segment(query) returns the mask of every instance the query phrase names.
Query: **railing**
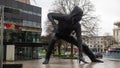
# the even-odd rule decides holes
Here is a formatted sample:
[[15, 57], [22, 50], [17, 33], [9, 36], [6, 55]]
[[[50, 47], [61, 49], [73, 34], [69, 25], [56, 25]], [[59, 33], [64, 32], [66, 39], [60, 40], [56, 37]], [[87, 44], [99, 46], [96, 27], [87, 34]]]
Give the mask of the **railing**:
[[115, 50], [111, 51], [107, 51], [106, 53], [104, 53], [105, 56], [113, 58], [120, 58], [120, 50]]

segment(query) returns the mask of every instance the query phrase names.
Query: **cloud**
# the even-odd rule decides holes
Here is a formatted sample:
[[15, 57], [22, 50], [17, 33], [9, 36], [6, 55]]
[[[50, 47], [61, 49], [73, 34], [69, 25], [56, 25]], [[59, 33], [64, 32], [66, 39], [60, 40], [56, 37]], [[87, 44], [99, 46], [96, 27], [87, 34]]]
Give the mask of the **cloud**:
[[113, 32], [114, 31], [112, 31], [114, 26], [114, 22], [119, 19], [120, 19], [120, 7], [119, 9], [120, 3], [119, 5], [120, 1], [118, 0], [91, 0], [93, 3], [95, 7], [96, 11], [95, 13], [100, 16], [100, 20], [101, 20], [99, 23], [101, 28], [103, 29], [100, 30], [101, 34], [99, 35], [103, 35], [105, 33], [110, 33], [112, 36]]

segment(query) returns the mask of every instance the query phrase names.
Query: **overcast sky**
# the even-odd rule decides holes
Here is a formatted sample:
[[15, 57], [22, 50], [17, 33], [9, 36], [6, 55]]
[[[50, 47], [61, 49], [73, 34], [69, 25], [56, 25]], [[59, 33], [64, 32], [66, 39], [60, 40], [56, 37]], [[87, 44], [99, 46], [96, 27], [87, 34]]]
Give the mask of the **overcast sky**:
[[[110, 33], [108, 34], [113, 35], [114, 22], [120, 21], [120, 0], [91, 0], [92, 4], [93, 3], [95, 11], [94, 13], [99, 16], [99, 17], [101, 21], [97, 23], [99, 23], [99, 29], [100, 27], [99, 31], [99, 35], [104, 35], [106, 33]], [[33, 2], [33, 0], [31, 0], [31, 2], [32, 4], [37, 6], [42, 7], [42, 24], [42, 28], [45, 28], [43, 26], [45, 26], [44, 20], [45, 21], [47, 19], [47, 15], [48, 11], [52, 8], [52, 2], [53, 4], [54, 0], [34, 0], [37, 2]], [[44, 29], [43, 31], [44, 33], [41, 34], [45, 35]]]

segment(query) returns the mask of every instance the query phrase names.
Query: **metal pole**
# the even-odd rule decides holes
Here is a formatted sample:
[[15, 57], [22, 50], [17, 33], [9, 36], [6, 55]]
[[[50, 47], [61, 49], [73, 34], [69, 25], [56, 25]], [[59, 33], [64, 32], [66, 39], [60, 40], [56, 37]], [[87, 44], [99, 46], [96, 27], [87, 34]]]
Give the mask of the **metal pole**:
[[0, 8], [1, 13], [1, 17], [0, 28], [1, 29], [0, 34], [0, 68], [3, 68], [3, 35], [4, 23], [3, 25], [4, 19], [4, 7], [2, 6], [0, 6], [1, 10]]

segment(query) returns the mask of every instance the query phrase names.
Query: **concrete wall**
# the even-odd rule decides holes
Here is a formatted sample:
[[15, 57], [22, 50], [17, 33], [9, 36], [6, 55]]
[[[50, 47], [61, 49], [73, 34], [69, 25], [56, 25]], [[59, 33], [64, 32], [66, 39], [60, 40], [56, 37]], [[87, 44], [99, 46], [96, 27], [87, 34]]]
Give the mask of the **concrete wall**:
[[27, 4], [30, 4], [30, 0], [16, 0]]

